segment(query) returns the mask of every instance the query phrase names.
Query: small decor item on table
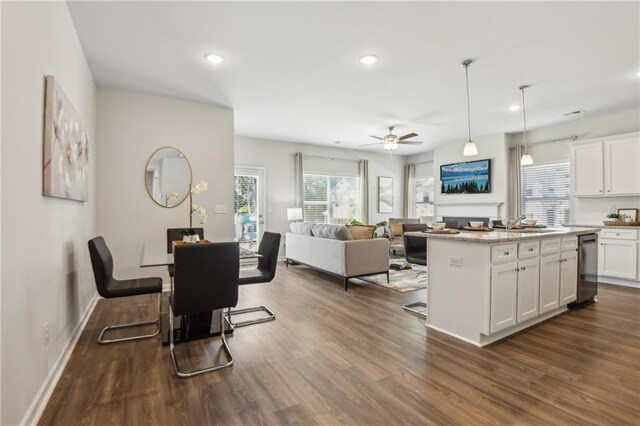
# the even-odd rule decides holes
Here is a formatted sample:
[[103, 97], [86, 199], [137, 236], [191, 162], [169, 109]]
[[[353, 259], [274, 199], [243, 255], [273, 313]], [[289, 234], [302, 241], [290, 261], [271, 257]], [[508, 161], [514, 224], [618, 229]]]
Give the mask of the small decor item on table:
[[186, 243], [192, 243], [194, 244], [199, 242], [199, 236], [194, 228], [190, 228], [182, 231], [183, 237], [183, 242]]
[[608, 221], [603, 221], [603, 224], [607, 226], [640, 226], [637, 215], [638, 209], [618, 209], [617, 213], [614, 212], [607, 214]]
[[619, 220], [622, 220], [626, 222], [637, 222], [638, 220], [638, 209], [636, 208], [625, 208], [623, 209], [618, 209]]

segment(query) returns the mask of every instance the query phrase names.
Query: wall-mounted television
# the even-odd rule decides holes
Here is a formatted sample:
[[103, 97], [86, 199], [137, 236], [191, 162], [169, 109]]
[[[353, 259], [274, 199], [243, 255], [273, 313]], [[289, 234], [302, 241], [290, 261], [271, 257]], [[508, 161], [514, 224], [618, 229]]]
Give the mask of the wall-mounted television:
[[491, 192], [490, 159], [442, 165], [440, 167], [441, 194], [468, 194], [487, 193]]

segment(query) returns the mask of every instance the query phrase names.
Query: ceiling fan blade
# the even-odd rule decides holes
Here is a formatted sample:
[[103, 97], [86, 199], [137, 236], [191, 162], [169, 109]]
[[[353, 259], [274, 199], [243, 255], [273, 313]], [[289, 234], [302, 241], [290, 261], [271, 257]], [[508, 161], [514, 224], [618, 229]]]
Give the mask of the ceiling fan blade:
[[398, 140], [402, 141], [406, 139], [412, 138], [418, 136], [418, 134], [413, 132], [408, 134], [407, 134], [398, 138], [400, 139]]
[[424, 143], [420, 141], [401, 141], [397, 143], [399, 144], [406, 145], [420, 145]]
[[384, 140], [383, 138], [376, 136], [370, 135], [371, 138], [379, 139], [380, 140]]
[[366, 146], [379, 145], [384, 143], [382, 142], [375, 142], [377, 143], [373, 143], [360, 145], [358, 146], [362, 147]]

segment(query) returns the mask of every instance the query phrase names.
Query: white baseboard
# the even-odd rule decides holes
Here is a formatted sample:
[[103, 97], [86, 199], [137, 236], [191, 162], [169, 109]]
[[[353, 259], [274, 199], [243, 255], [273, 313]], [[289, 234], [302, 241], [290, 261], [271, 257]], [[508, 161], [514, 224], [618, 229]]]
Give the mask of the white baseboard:
[[640, 282], [636, 281], [627, 280], [610, 277], [598, 276], [598, 282], [606, 284], [610, 284], [628, 287], [636, 288], [640, 288]]
[[20, 423], [20, 425], [36, 425], [39, 421], [49, 400], [74, 349], [97, 303], [99, 297], [96, 292], [94, 296], [83, 313], [66, 346], [57, 359], [42, 385], [38, 391], [31, 404]]

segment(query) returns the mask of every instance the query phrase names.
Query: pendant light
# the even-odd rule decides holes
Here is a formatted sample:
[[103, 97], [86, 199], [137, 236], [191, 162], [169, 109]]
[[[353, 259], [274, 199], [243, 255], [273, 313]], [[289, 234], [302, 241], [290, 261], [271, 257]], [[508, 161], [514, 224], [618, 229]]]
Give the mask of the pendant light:
[[465, 145], [463, 152], [463, 156], [474, 156], [478, 154], [477, 146], [471, 139], [471, 130], [470, 107], [469, 85], [468, 72], [468, 68], [474, 61], [470, 59], [468, 59], [464, 61], [463, 60], [462, 65], [465, 69], [466, 83], [467, 105], [468, 119], [468, 140]]
[[533, 160], [531, 155], [528, 152], [527, 130], [526, 123], [525, 98], [525, 92], [529, 86], [523, 85], [518, 88], [521, 91], [522, 97], [523, 125], [524, 129], [523, 136], [524, 134], [524, 153], [521, 158], [520, 162], [521, 166], [533, 164]]

